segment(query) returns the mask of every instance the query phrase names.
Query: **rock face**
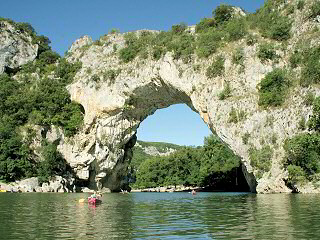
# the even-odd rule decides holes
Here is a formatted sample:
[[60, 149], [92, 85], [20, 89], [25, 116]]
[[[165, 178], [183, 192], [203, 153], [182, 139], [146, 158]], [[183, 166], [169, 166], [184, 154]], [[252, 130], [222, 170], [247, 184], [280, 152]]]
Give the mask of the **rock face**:
[[32, 44], [32, 39], [30, 35], [26, 33], [21, 32], [15, 28], [7, 21], [2, 21], [0, 24], [0, 74], [4, 72], [8, 68], [13, 70], [21, 66], [26, 63], [35, 59], [37, 55], [38, 49], [38, 44]]
[[23, 181], [18, 181], [9, 185], [10, 184], [1, 184], [1, 189], [14, 192], [62, 192], [60, 193], [67, 192], [76, 192], [75, 179], [73, 178], [64, 178], [60, 176], [54, 176], [48, 183], [44, 183], [40, 186], [38, 179], [38, 178], [34, 177], [22, 180]]
[[[119, 189], [123, 183], [122, 179], [132, 152], [131, 148], [136, 141], [135, 135], [141, 122], [157, 110], [178, 103], [184, 103], [197, 113], [212, 131], [216, 132], [219, 137], [230, 146], [232, 150], [242, 158], [244, 174], [252, 191], [260, 193], [275, 192], [292, 192], [284, 185], [287, 174], [283, 168], [281, 162], [284, 155], [283, 143], [286, 138], [291, 137], [300, 132], [297, 127], [302, 115], [306, 120], [312, 111], [311, 107], [302, 106], [307, 90], [296, 86], [293, 94], [288, 97], [283, 107], [264, 109], [258, 106], [258, 86], [262, 78], [276, 67], [282, 68], [288, 65], [288, 59], [290, 51], [278, 49], [277, 53], [280, 57], [276, 63], [262, 62], [257, 57], [259, 43], [249, 46], [242, 40], [230, 44], [219, 51], [207, 60], [199, 59], [194, 55], [191, 63], [185, 63], [180, 60], [175, 60], [170, 52], [158, 60], [153, 60], [150, 56], [147, 61], [138, 58], [128, 63], [121, 63], [116, 52], [125, 46], [124, 34], [110, 34], [102, 37], [97, 44], [93, 43], [90, 37], [86, 36], [80, 39], [72, 46], [68, 56], [69, 61], [80, 60], [83, 64], [74, 81], [68, 88], [73, 100], [81, 104], [85, 110], [85, 124], [82, 132], [75, 136], [72, 142], [61, 141], [59, 149], [78, 174], [78, 177], [90, 181], [93, 187], [101, 188], [106, 186], [112, 190]], [[251, 146], [259, 150], [266, 144], [272, 146], [273, 152], [271, 170], [258, 177], [258, 171], [251, 166], [248, 150]], [[319, 23], [313, 22], [302, 22], [302, 13], [296, 12], [293, 18], [292, 38], [288, 43], [288, 50], [293, 49], [294, 44], [308, 31]], [[206, 76], [205, 71], [217, 55], [222, 55], [225, 59], [223, 76], [210, 79]], [[232, 64], [232, 52], [239, 46], [243, 47], [244, 57], [243, 71], [239, 71], [239, 66]], [[231, 85], [232, 96], [224, 100], [219, 100], [219, 95], [227, 84]], [[235, 110], [237, 115], [244, 114], [244, 118], [235, 123], [229, 121], [229, 113]], [[111, 83], [105, 78], [108, 70], [120, 70]], [[320, 95], [319, 88], [308, 88], [316, 95]], [[250, 136], [246, 145], [243, 140], [245, 135]], [[195, 64], [199, 69], [194, 68]], [[193, 30], [190, 34], [195, 34]]]

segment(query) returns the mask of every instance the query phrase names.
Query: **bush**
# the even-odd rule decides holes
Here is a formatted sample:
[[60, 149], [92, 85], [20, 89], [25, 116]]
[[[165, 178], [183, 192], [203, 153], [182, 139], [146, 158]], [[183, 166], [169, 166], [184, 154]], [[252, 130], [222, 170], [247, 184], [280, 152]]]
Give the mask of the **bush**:
[[311, 48], [305, 51], [304, 53], [303, 60], [303, 64], [300, 81], [300, 85], [304, 87], [306, 87], [312, 84], [320, 82], [320, 47], [314, 47], [316, 48]]
[[318, 16], [319, 14], [320, 16], [320, 3], [319, 1], [315, 1], [311, 7], [311, 12], [309, 17], [312, 18], [314, 18]]
[[201, 32], [206, 31], [217, 26], [217, 23], [215, 19], [213, 18], [204, 18], [203, 20], [202, 18], [198, 24], [196, 24], [196, 28], [195, 29], [196, 33], [200, 33]]
[[152, 56], [154, 60], [159, 60], [164, 54], [166, 50], [164, 47], [160, 46], [155, 46], [152, 53]]
[[303, 130], [307, 129], [306, 128], [306, 121], [304, 117], [301, 117], [301, 118], [298, 123], [298, 129]]
[[219, 94], [219, 97], [218, 95], [219, 100], [223, 100], [231, 96], [231, 91], [230, 84], [227, 82], [224, 87], [223, 91]]
[[186, 29], [187, 28], [187, 24], [185, 23], [179, 23], [181, 24], [173, 25], [172, 28], [172, 32], [175, 34], [179, 34], [183, 33]]
[[224, 73], [225, 68], [224, 65], [225, 59], [221, 55], [219, 56], [218, 56], [214, 62], [207, 68], [206, 75], [209, 78], [213, 78], [218, 76], [222, 76]]
[[223, 4], [222, 4], [216, 8], [212, 13], [217, 23], [217, 24], [221, 24], [226, 22], [232, 17], [233, 11], [233, 7], [229, 5]]
[[124, 36], [126, 44], [126, 47], [121, 49], [119, 52], [119, 57], [123, 62], [127, 63], [133, 60], [138, 54], [141, 49], [142, 46], [141, 46], [137, 36], [135, 33], [131, 32], [132, 33], [128, 33]]
[[249, 34], [248, 35], [246, 39], [246, 42], [248, 46], [253, 46], [256, 42], [257, 44], [257, 37], [255, 35]]
[[233, 20], [228, 22], [225, 28], [225, 30], [228, 35], [228, 40], [231, 41], [235, 41], [239, 40], [243, 38], [247, 35], [248, 31], [247, 30], [247, 25], [244, 19], [235, 19]]
[[185, 33], [183, 33], [178, 36], [179, 37], [174, 38], [168, 46], [168, 50], [171, 51], [173, 51], [173, 58], [176, 59], [182, 59], [184, 63], [188, 63], [191, 59], [191, 55], [193, 54], [194, 50], [194, 38], [192, 35]]
[[295, 50], [291, 55], [289, 59], [290, 64], [292, 68], [294, 68], [298, 67], [298, 66], [302, 61], [302, 55], [299, 51]]
[[313, 103], [315, 99], [315, 95], [311, 92], [308, 92], [305, 96], [304, 100], [304, 104], [307, 106], [311, 106]]
[[229, 117], [228, 122], [231, 123], [236, 123], [238, 122], [238, 118], [236, 109], [232, 107], [230, 112], [229, 113]]
[[279, 56], [276, 53], [275, 49], [273, 45], [268, 43], [264, 43], [259, 46], [258, 53], [258, 57], [262, 62], [266, 62], [268, 60], [273, 60], [277, 58]]
[[51, 42], [48, 37], [42, 35], [40, 36], [34, 36], [32, 42], [34, 44], [38, 44], [38, 56], [43, 52], [51, 50], [51, 47], [49, 45]]
[[38, 170], [38, 176], [40, 183], [49, 181], [50, 177], [54, 176], [55, 175], [61, 175], [66, 172], [67, 166], [65, 159], [62, 156], [57, 150], [57, 146], [54, 144], [43, 140], [41, 150], [41, 154], [44, 159], [40, 164]]
[[309, 119], [308, 122], [308, 126], [310, 130], [314, 130], [318, 132], [320, 132], [320, 97], [317, 97], [313, 102], [313, 110], [312, 114]]
[[284, 102], [286, 95], [286, 91], [289, 85], [289, 83], [286, 76], [286, 71], [282, 69], [277, 68], [267, 74], [261, 81], [259, 85], [260, 86], [259, 91], [259, 99], [258, 103], [259, 105], [264, 107], [273, 106], [279, 106]]
[[120, 74], [121, 70], [122, 69], [116, 69], [118, 70], [112, 69], [110, 69], [106, 71], [103, 76], [104, 81], [109, 81], [109, 85], [113, 84], [115, 81], [116, 77]]
[[97, 83], [100, 82], [100, 78], [97, 74], [93, 74], [90, 79], [90, 81]]
[[284, 148], [286, 152], [286, 155], [284, 163], [285, 167], [287, 167], [291, 165], [296, 166], [302, 169], [306, 178], [310, 180], [312, 177], [312, 175], [319, 173], [320, 169], [320, 137], [319, 133], [303, 133], [285, 141]]
[[304, 0], [299, 0], [297, 4], [297, 8], [298, 10], [302, 10], [304, 8], [305, 2]]
[[109, 32], [111, 34], [115, 34], [120, 33], [120, 30], [116, 28], [112, 28]]
[[272, 159], [273, 152], [269, 145], [265, 145], [259, 150], [253, 147], [249, 149], [249, 155], [251, 166], [258, 170], [259, 175], [260, 174], [264, 174], [262, 173], [266, 172], [270, 171], [272, 163], [271, 159]]
[[57, 62], [57, 60], [61, 59], [60, 58], [60, 55], [57, 53], [52, 51], [52, 50], [48, 50], [44, 52], [42, 52], [39, 56], [39, 61], [37, 61], [42, 63], [44, 67], [49, 64], [53, 64]]
[[36, 34], [36, 32], [34, 28], [33, 28], [31, 24], [24, 22], [19, 22], [14, 24], [17, 29], [22, 32], [27, 33], [30, 35], [32, 35]]
[[243, 48], [238, 48], [234, 54], [233, 54], [232, 58], [232, 62], [233, 64], [242, 65], [244, 64], [244, 52]]
[[74, 63], [69, 63], [65, 58], [61, 58], [56, 68], [55, 72], [55, 76], [61, 79], [61, 81], [65, 86], [73, 82], [74, 77], [79, 69], [81, 69], [82, 65], [82, 63], [78, 61]]
[[248, 144], [250, 136], [251, 135], [247, 132], [242, 136], [242, 140], [243, 144]]
[[258, 11], [254, 20], [257, 24], [260, 29], [261, 34], [265, 37], [280, 41], [288, 40], [291, 37], [290, 30], [291, 32], [292, 22], [287, 16], [282, 16], [278, 9], [278, 7], [274, 2], [270, 1], [266, 2], [266, 3], [263, 8]]
[[220, 31], [218, 31], [210, 30], [198, 36], [197, 41], [197, 53], [198, 57], [203, 58], [203, 57], [206, 58], [210, 56], [211, 54], [215, 53], [220, 46], [220, 43], [224, 35], [224, 33]]
[[304, 169], [299, 166], [293, 165], [288, 165], [287, 168], [289, 176], [288, 175], [288, 180], [287, 180], [290, 185], [294, 185], [298, 183], [304, 183], [306, 180]]

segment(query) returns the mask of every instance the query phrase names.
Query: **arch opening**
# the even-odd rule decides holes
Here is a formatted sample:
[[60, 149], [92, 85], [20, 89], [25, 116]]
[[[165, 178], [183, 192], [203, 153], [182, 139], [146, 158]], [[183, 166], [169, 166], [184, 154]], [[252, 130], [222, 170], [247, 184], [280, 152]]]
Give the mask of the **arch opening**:
[[[239, 157], [238, 159], [239, 166], [233, 167], [229, 167], [230, 169], [199, 176], [203, 166], [201, 154], [205, 154], [205, 148], [203, 145], [205, 138], [209, 136], [212, 132], [201, 118], [197, 112], [184, 104], [175, 104], [163, 109], [157, 110], [150, 116], [140, 123], [137, 133], [137, 142], [133, 150], [133, 155], [132, 160], [129, 165], [129, 178], [130, 186], [134, 188], [148, 188], [156, 186], [169, 187], [164, 185], [174, 184], [171, 178], [177, 178], [177, 176], [187, 174], [178, 180], [185, 187], [198, 187], [203, 191], [221, 191], [244, 192], [250, 192], [250, 188], [242, 171], [246, 169], [242, 164]], [[142, 178], [147, 178], [140, 172], [148, 169], [148, 163], [150, 168], [146, 172], [155, 171], [150, 174], [158, 175], [153, 181], [142, 187], [141, 182], [143, 182]], [[190, 168], [181, 166], [183, 168], [180, 173], [171, 173], [170, 168], [174, 168], [178, 161], [184, 161], [184, 166], [190, 166]], [[218, 154], [220, 146], [212, 146]], [[197, 159], [192, 159], [192, 155], [196, 156], [195, 152], [198, 152]], [[166, 162], [166, 163], [156, 165], [155, 161]], [[231, 151], [225, 143], [225, 151]], [[199, 177], [196, 179], [192, 179], [191, 175]], [[169, 169], [163, 170], [164, 165]], [[194, 164], [189, 162], [194, 160]], [[197, 134], [200, 130], [201, 134]], [[228, 164], [227, 160], [224, 164]], [[167, 175], [165, 177], [160, 175]]]

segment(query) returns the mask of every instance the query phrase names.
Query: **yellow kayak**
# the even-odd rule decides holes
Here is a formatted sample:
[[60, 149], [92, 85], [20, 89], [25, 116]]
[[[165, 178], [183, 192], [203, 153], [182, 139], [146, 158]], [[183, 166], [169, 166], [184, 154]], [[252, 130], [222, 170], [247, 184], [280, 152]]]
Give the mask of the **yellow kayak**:
[[7, 190], [1, 190], [0, 188], [0, 192], [7, 192]]

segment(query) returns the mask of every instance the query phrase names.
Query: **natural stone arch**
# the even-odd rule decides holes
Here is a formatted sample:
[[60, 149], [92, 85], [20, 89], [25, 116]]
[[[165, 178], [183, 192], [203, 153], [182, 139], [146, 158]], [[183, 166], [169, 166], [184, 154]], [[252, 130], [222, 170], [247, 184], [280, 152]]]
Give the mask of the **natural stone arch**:
[[[151, 63], [138, 69], [134, 74], [130, 73], [120, 74], [119, 79], [112, 85], [104, 83], [99, 86], [87, 83], [86, 65], [77, 76], [79, 80], [69, 87], [72, 98], [84, 106], [86, 127], [83, 133], [76, 136], [80, 143], [77, 149], [73, 148], [72, 152], [64, 143], [65, 150], [61, 149], [67, 159], [71, 159], [71, 164], [76, 170], [81, 179], [90, 179], [91, 187], [107, 187], [115, 190], [120, 188], [122, 178], [126, 173], [126, 168], [132, 153], [131, 149], [135, 142], [135, 133], [141, 122], [158, 109], [164, 108], [177, 103], [184, 103], [194, 111], [197, 112], [210, 129], [215, 132], [239, 155], [238, 149], [233, 147], [225, 127], [219, 128], [212, 117], [216, 115], [208, 105], [208, 96], [216, 97], [217, 93], [223, 89], [225, 83], [224, 79], [218, 79], [211, 85], [207, 84], [208, 79], [201, 73], [197, 73], [188, 65], [175, 62], [169, 53], [160, 61]], [[243, 161], [243, 171], [252, 192], [256, 192], [256, 181], [252, 173], [248, 172], [248, 161]], [[224, 117], [228, 115], [224, 106], [222, 113]], [[83, 42], [87, 43], [90, 39], [84, 37]], [[102, 71], [100, 68], [94, 71]]]
[[[122, 63], [114, 51], [115, 43], [118, 49], [124, 47], [125, 42], [122, 34], [114, 34], [106, 37], [104, 44], [93, 44], [92, 39], [86, 36], [76, 41], [70, 49], [68, 61], [81, 60], [83, 68], [77, 73], [74, 83], [68, 87], [72, 99], [81, 104], [85, 111], [85, 124], [83, 130], [70, 141], [61, 141], [59, 149], [76, 172], [80, 179], [90, 180], [92, 187], [108, 187], [112, 189], [119, 189], [122, 177], [126, 174], [125, 169], [132, 153], [131, 148], [134, 144], [136, 131], [142, 121], [156, 110], [178, 103], [184, 103], [198, 113], [211, 130], [215, 132], [242, 160], [244, 173], [252, 191], [263, 192], [290, 192], [285, 183], [286, 173], [281, 164], [284, 154], [283, 143], [285, 139], [294, 135], [299, 131], [297, 126], [302, 116], [307, 116], [311, 114], [311, 107], [301, 108], [304, 92], [288, 96], [286, 101], [290, 102], [290, 107], [262, 109], [258, 104], [258, 84], [265, 75], [277, 67], [281, 68], [285, 66], [287, 57], [283, 57], [276, 63], [261, 62], [257, 57], [258, 45], [250, 46], [243, 44], [244, 60], [241, 73], [238, 66], [232, 64], [232, 52], [237, 46], [229, 46], [229, 50], [224, 49], [208, 59], [203, 60], [193, 56], [191, 62], [185, 63], [172, 57], [172, 53], [167, 53], [159, 60], [137, 58], [128, 63]], [[270, 170], [258, 177], [257, 170], [251, 167], [249, 153], [250, 148], [262, 149], [264, 143], [270, 145], [273, 151]], [[224, 56], [224, 74], [211, 78], [206, 76], [206, 70], [218, 55]], [[231, 85], [232, 96], [224, 100], [219, 100], [219, 95], [227, 84]], [[229, 122], [229, 113], [234, 110], [237, 115], [243, 112], [245, 117], [236, 122]], [[118, 74], [111, 79], [106, 78], [108, 70], [117, 71]], [[249, 134], [250, 138], [247, 144], [242, 141], [245, 134]], [[275, 142], [271, 137], [276, 134]]]

